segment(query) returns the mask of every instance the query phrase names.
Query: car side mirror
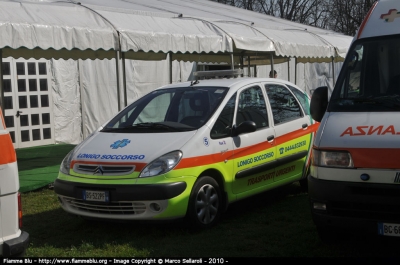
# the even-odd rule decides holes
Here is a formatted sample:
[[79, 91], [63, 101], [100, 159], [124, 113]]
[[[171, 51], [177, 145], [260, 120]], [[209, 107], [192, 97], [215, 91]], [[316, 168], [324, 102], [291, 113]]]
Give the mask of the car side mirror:
[[311, 97], [310, 108], [310, 113], [313, 119], [318, 122], [322, 122], [321, 121], [325, 113], [328, 103], [328, 89], [327, 85], [322, 87], [318, 87], [313, 93]]
[[232, 130], [232, 136], [237, 136], [241, 134], [248, 133], [256, 131], [257, 128], [255, 122], [253, 121], [244, 121], [237, 126], [235, 125]]

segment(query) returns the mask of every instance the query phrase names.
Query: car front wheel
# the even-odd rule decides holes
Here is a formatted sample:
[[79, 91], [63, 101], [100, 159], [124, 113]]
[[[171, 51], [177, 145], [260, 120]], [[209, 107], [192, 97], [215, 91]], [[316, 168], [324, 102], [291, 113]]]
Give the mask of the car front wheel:
[[216, 224], [221, 214], [221, 210], [222, 206], [221, 201], [221, 191], [218, 184], [215, 179], [207, 176], [198, 179], [193, 188], [190, 196], [188, 208], [188, 217], [190, 221], [195, 227], [202, 228], [207, 228], [212, 226]]

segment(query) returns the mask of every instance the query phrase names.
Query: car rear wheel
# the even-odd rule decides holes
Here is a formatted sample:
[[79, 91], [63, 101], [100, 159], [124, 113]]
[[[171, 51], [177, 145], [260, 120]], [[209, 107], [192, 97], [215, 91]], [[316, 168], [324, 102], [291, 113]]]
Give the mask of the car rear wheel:
[[215, 179], [205, 176], [198, 179], [193, 188], [190, 196], [188, 208], [188, 213], [187, 217], [194, 226], [198, 228], [207, 228], [212, 226], [216, 224], [221, 214], [222, 203], [221, 191], [218, 184]]

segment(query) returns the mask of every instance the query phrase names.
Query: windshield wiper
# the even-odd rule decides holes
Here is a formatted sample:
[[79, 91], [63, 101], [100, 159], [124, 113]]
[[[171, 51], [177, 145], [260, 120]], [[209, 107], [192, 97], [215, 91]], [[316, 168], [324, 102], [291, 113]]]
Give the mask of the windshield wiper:
[[154, 122], [156, 123], [150, 122], [146, 122], [144, 123], [140, 123], [131, 125], [130, 127], [140, 128], [157, 129], [168, 129], [176, 131], [178, 131], [179, 130], [175, 127], [170, 125], [168, 125], [164, 123]]
[[179, 129], [173, 126], [162, 123], [144, 122], [146, 123], [140, 123], [134, 124], [127, 126], [114, 128], [110, 127], [107, 127], [102, 130], [103, 132], [120, 131], [130, 130], [135, 129], [140, 129], [138, 130], [144, 129], [159, 130], [163, 130], [167, 129], [170, 131], [179, 131]]

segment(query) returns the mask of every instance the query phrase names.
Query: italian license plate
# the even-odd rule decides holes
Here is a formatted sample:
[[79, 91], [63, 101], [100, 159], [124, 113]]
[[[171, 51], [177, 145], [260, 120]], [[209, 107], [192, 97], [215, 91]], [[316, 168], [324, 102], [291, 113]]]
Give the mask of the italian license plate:
[[378, 233], [379, 235], [388, 236], [400, 236], [400, 224], [388, 223], [378, 223]]
[[109, 202], [109, 192], [107, 191], [99, 191], [83, 190], [83, 200], [88, 201], [108, 202]]

